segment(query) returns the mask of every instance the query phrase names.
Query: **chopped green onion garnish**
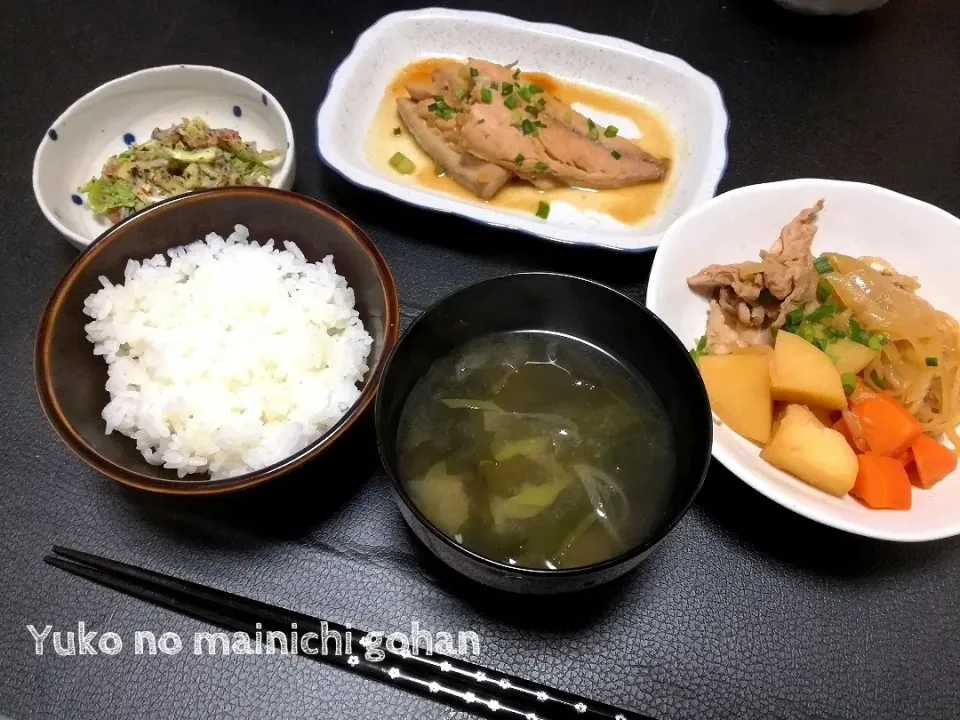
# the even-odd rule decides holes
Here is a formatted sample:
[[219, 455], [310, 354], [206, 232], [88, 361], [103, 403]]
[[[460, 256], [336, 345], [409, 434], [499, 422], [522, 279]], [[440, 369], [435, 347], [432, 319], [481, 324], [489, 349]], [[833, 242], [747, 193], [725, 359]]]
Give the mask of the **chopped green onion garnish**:
[[925, 364], [930, 367], [936, 367], [939, 365], [939, 361], [938, 357], [926, 357], [925, 360]]
[[598, 139], [599, 135], [599, 131], [593, 120], [588, 118], [587, 121], [588, 134], [590, 138], [594, 140]]
[[858, 321], [851, 317], [849, 321], [849, 338], [855, 342], [862, 344], [867, 345], [869, 341], [869, 334]]
[[518, 105], [518, 100], [516, 95], [509, 95], [504, 101], [504, 105], [509, 109], [513, 109]]
[[785, 318], [785, 329], [789, 332], [793, 332], [802, 322], [804, 314], [804, 308], [801, 306], [788, 313]]
[[535, 126], [539, 128], [545, 128], [548, 126], [540, 120], [536, 120], [534, 123]]
[[815, 346], [820, 350], [825, 352], [827, 345], [827, 341], [823, 338], [818, 337], [814, 337], [811, 342]]
[[838, 303], [832, 298], [828, 298], [827, 301], [822, 304], [810, 313], [807, 317], [810, 322], [815, 322], [835, 314], [838, 309]]
[[434, 98], [434, 100], [438, 102], [442, 102], [444, 101], [444, 97], [441, 95], [435, 95]]
[[885, 345], [888, 341], [888, 336], [884, 333], [878, 333], [870, 336], [867, 343], [869, 348], [875, 351], [879, 351], [883, 345]]
[[540, 201], [536, 213], [537, 217], [543, 219], [547, 219], [550, 210], [550, 206], [547, 202]]
[[517, 79], [519, 77], [520, 73], [520, 69], [518, 68], [516, 68], [512, 76], [513, 79]]
[[846, 337], [846, 333], [842, 331], [836, 329], [832, 327], [826, 327], [824, 330], [824, 334], [827, 339], [832, 341], [840, 339]]
[[841, 381], [844, 391], [847, 396], [851, 395], [856, 390], [857, 384], [857, 376], [853, 373], [845, 372], [847, 373], [841, 373]]
[[497, 90], [499, 89], [499, 85], [496, 81], [489, 83], [489, 87], [492, 89]]
[[800, 326], [797, 333], [802, 339], [810, 343], [813, 343], [816, 336], [814, 326], [807, 322], [803, 322]]
[[605, 137], [611, 138], [616, 136], [618, 133], [618, 127], [611, 125], [606, 128], [604, 132]]
[[821, 255], [814, 262], [814, 268], [818, 274], [823, 274], [833, 272], [833, 268], [831, 262], [828, 257]]
[[544, 97], [541, 97], [537, 99], [536, 103], [535, 103], [538, 108], [542, 110], [544, 109], [546, 105], [546, 101]]
[[832, 294], [832, 287], [828, 281], [824, 279], [820, 279], [817, 286], [816, 297], [821, 303], [826, 301]]
[[877, 388], [881, 390], [885, 389], [885, 383], [879, 375], [875, 369], [871, 373], [870, 377], [872, 381]]
[[429, 105], [427, 109], [435, 114], [442, 119], [447, 120], [453, 117], [455, 110], [448, 105], [446, 103], [442, 96], [436, 96], [436, 102]]
[[400, 152], [398, 151], [388, 161], [391, 166], [399, 173], [404, 175], [413, 173], [416, 169], [415, 164], [408, 158]]
[[469, 69], [469, 73], [471, 77], [476, 77], [479, 75], [479, 71], [475, 68], [474, 67], [470, 67]]
[[529, 135], [538, 132], [532, 122], [528, 119], [523, 119], [521, 125], [521, 130], [524, 135]]
[[520, 165], [524, 162], [525, 158], [522, 153], [518, 153], [516, 157], [514, 159], [515, 164], [519, 166]]
[[492, 102], [493, 94], [491, 89], [487, 88], [483, 88], [480, 93], [482, 102], [488, 104]]
[[538, 108], [532, 105], [528, 105], [523, 109], [528, 113], [535, 118], [537, 118], [540, 112]]
[[517, 93], [524, 101], [529, 102], [531, 99], [531, 95], [528, 87], [519, 86]]
[[694, 347], [690, 352], [690, 354], [694, 361], [697, 362], [701, 356], [708, 354], [706, 346], [707, 341], [705, 335], [698, 339]]
[[538, 94], [544, 92], [543, 88], [533, 82], [528, 85], [528, 89], [531, 94]]
[[534, 166], [534, 171], [544, 171], [549, 169], [549, 165], [546, 163], [541, 161], [537, 161]]
[[611, 150], [611, 154], [614, 159], [618, 160], [622, 157], [620, 153], [615, 150]]
[[393, 130], [393, 135], [396, 136], [400, 136], [401, 134], [401, 128], [396, 126]]
[[465, 88], [458, 88], [455, 92], [455, 97], [456, 95], [457, 99], [461, 100], [466, 96], [466, 92], [467, 92]]
[[504, 82], [501, 86], [501, 92], [503, 96], [510, 95], [513, 91], [514, 87], [512, 83]]

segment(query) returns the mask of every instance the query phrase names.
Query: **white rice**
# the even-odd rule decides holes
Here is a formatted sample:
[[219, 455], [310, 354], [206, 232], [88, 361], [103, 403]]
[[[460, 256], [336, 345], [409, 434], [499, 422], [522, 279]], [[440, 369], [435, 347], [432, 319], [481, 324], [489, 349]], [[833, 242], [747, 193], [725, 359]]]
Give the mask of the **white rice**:
[[102, 412], [108, 435], [115, 430], [136, 440], [137, 447], [149, 463], [176, 470], [179, 476], [207, 471], [214, 477], [228, 477], [259, 469], [288, 457], [318, 438], [348, 410], [358, 397], [372, 341], [354, 307], [354, 292], [334, 268], [332, 255], [310, 264], [296, 245], [285, 241], [283, 249], [248, 241], [248, 229], [239, 224], [227, 239], [211, 233], [203, 240], [169, 250], [144, 261], [128, 260], [122, 286], [100, 277], [103, 289], [85, 299], [84, 312], [95, 319], [84, 328], [96, 354], [104, 357], [108, 365], [107, 389], [111, 399]]

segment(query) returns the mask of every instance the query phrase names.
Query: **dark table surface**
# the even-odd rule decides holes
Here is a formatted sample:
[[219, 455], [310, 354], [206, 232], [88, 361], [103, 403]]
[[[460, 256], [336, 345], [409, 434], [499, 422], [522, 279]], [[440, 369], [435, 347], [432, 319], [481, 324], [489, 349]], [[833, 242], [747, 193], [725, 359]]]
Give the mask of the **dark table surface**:
[[[960, 541], [901, 546], [864, 540], [822, 528], [770, 503], [715, 464], [697, 504], [640, 571], [612, 587], [576, 599], [526, 600], [489, 593], [452, 576], [426, 557], [406, 530], [387, 492], [368, 417], [307, 471], [269, 487], [224, 499], [188, 502], [129, 492], [86, 469], [61, 446], [41, 414], [32, 386], [32, 337], [46, 297], [75, 254], [35, 207], [29, 180], [33, 152], [47, 126], [75, 98], [110, 78], [148, 66], [182, 62], [214, 64], [249, 76], [274, 92], [292, 118], [299, 150], [296, 188], [351, 215], [377, 242], [396, 274], [406, 323], [428, 304], [471, 282], [510, 271], [544, 269], [581, 273], [643, 298], [651, 258], [569, 249], [427, 213], [351, 187], [317, 161], [312, 122], [333, 71], [361, 31], [388, 10], [411, 3], [220, 0], [122, 2], [8, 2], [0, 28], [0, 133], [4, 146], [0, 193], [3, 242], [0, 299], [2, 481], [0, 498], [0, 713], [19, 718], [133, 718], [454, 717], [447, 708], [300, 658], [170, 656], [56, 657], [35, 655], [27, 624], [117, 632], [128, 643], [136, 630], [171, 631], [188, 638], [202, 625], [81, 581], [40, 563], [53, 542], [97, 552], [368, 629], [407, 630], [413, 618], [428, 630], [474, 630], [481, 639], [482, 663], [664, 718], [954, 718], [960, 715]], [[721, 188], [801, 176], [848, 178], [884, 185], [960, 213], [960, 5], [955, 0], [895, 1], [870, 16], [815, 22], [776, 9], [766, 0], [555, 0], [551, 2], [487, 2], [486, 9], [618, 36], [682, 57], [718, 81], [731, 114], [730, 163]]]

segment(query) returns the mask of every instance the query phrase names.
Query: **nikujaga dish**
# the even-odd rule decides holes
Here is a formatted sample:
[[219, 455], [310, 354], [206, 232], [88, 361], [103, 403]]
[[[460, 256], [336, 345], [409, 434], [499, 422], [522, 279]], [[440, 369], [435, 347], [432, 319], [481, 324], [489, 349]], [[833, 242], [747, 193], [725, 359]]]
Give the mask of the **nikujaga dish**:
[[[870, 509], [910, 509], [912, 487], [929, 489], [956, 469], [960, 412], [960, 323], [915, 294], [922, 281], [899, 272], [881, 257], [851, 257], [827, 251], [814, 258], [811, 249], [824, 203], [822, 199], [789, 222], [769, 251], [761, 251], [759, 260], [730, 265], [710, 265], [688, 279], [689, 288], [711, 297], [705, 333], [693, 349], [716, 415], [734, 431], [763, 447], [760, 457], [809, 484], [839, 497], [849, 493]], [[956, 451], [940, 443], [940, 436], [951, 442]]]

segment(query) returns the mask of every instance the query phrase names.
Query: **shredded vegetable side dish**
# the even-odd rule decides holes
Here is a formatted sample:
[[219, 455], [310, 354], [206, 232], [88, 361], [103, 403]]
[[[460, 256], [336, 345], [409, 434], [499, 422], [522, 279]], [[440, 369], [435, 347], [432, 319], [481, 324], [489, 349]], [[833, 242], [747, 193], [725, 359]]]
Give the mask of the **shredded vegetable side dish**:
[[202, 118], [194, 117], [166, 129], [155, 129], [148, 141], [131, 145], [126, 151], [106, 159], [100, 177], [92, 178], [78, 189], [85, 194], [93, 212], [106, 215], [112, 222], [116, 222], [160, 199], [199, 189], [233, 186], [267, 186], [274, 171], [268, 164], [284, 154], [279, 150], [258, 150], [255, 142], [245, 142], [236, 130], [225, 128], [211, 129]]

